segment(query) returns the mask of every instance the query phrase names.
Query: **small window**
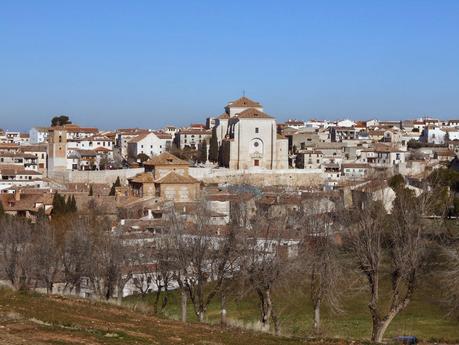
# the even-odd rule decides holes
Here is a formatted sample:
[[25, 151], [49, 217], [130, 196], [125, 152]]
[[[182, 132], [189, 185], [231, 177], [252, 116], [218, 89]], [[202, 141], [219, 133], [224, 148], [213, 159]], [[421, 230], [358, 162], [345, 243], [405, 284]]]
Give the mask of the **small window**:
[[259, 133], [259, 129], [257, 126], [255, 129], [255, 133]]

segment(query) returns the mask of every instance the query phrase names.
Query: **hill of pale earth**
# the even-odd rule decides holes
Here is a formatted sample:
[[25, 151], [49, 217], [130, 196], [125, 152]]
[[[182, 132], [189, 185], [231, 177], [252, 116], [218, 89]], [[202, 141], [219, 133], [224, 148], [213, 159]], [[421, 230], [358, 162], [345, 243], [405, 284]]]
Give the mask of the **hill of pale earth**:
[[127, 308], [100, 302], [57, 296], [47, 296], [34, 293], [22, 293], [0, 288], [0, 344], [4, 345], [31, 344], [89, 344], [158, 344], [162, 345], [175, 344], [217, 345], [232, 344], [268, 345], [273, 344], [297, 345], [302, 344], [329, 344], [344, 345], [349, 343], [343, 340], [316, 341], [307, 341], [300, 339], [277, 337], [271, 335], [235, 329], [223, 329], [219, 327], [193, 323], [185, 324], [177, 321], [161, 319], [147, 314], [133, 311]]

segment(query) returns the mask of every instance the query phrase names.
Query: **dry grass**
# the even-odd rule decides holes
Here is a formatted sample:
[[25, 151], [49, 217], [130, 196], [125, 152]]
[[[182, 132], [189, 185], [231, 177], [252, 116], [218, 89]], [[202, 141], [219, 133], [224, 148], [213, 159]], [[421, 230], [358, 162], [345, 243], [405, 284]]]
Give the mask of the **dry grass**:
[[[222, 329], [218, 327], [200, 324], [184, 324], [177, 321], [160, 319], [148, 314], [147, 310], [139, 311], [134, 311], [128, 308], [100, 302], [55, 296], [47, 296], [34, 293], [20, 293], [0, 287], [0, 343], [9, 345], [30, 344], [152, 344], [164, 345], [173, 344], [219, 345], [246, 344], [256, 345], [285, 344], [293, 345], [306, 344], [302, 339], [280, 338], [265, 334], [235, 329]], [[321, 344], [347, 344], [347, 342], [339, 340], [321, 341]], [[306, 342], [311, 345], [315, 342]]]

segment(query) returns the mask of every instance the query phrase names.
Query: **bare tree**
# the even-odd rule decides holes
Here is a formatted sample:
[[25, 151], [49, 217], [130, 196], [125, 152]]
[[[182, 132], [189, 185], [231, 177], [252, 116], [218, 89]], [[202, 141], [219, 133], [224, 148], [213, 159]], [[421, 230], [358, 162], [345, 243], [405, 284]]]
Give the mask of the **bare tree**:
[[324, 304], [328, 305], [333, 311], [341, 311], [340, 301], [343, 279], [342, 270], [344, 269], [334, 237], [336, 233], [333, 231], [339, 229], [335, 221], [336, 216], [335, 211], [331, 212], [325, 212], [320, 205], [321, 199], [314, 199], [307, 203], [307, 208], [308, 212], [303, 216], [301, 224], [302, 230], [301, 240], [299, 248], [298, 265], [299, 274], [303, 274], [310, 291], [310, 298], [313, 308], [313, 326], [315, 334], [319, 334], [321, 330], [321, 306]]
[[176, 211], [171, 214], [171, 232], [174, 236], [176, 256], [176, 267], [174, 278], [177, 282], [182, 292], [186, 293], [192, 303], [196, 317], [199, 321], [203, 322], [207, 311], [207, 307], [220, 290], [231, 266], [231, 255], [235, 238], [233, 232], [219, 234], [214, 232], [216, 228], [212, 225], [211, 214], [204, 200], [197, 205], [194, 217], [191, 221], [187, 221], [179, 216]]
[[30, 249], [31, 225], [27, 220], [13, 217], [2, 217], [0, 220], [0, 237], [1, 259], [1, 265], [7, 278], [13, 287], [18, 288], [26, 288], [30, 277]]
[[287, 233], [287, 215], [283, 215], [273, 216], [269, 211], [265, 211], [258, 208], [257, 213], [252, 219], [251, 223], [240, 231], [244, 233], [241, 238], [241, 268], [246, 280], [256, 293], [259, 299], [260, 317], [260, 321], [264, 330], [269, 330], [271, 321], [273, 323], [276, 334], [280, 334], [280, 322], [274, 305], [272, 296], [274, 288], [286, 277], [291, 269], [291, 263], [288, 256], [289, 237]]
[[[407, 307], [415, 290], [419, 270], [424, 261], [426, 244], [426, 224], [424, 216], [430, 212], [429, 206], [433, 204], [428, 193], [424, 193], [416, 198], [410, 190], [401, 187], [397, 191], [397, 196], [393, 203], [392, 213], [387, 215], [381, 203], [370, 200], [364, 204], [364, 208], [355, 211], [348, 233], [349, 242], [351, 249], [350, 253], [354, 256], [358, 268], [366, 277], [370, 294], [370, 299], [368, 305], [372, 319], [372, 341], [381, 342], [385, 332], [395, 316]], [[389, 304], [388, 309], [380, 298], [380, 281], [386, 276], [390, 277], [391, 286]]]
[[133, 245], [136, 249], [132, 251], [133, 253], [133, 263], [134, 267], [132, 280], [133, 284], [143, 299], [144, 299], [151, 290], [153, 286], [154, 279], [153, 258], [153, 248], [148, 244], [143, 242], [141, 243], [137, 243]]
[[444, 252], [446, 257], [447, 266], [442, 275], [442, 282], [444, 287], [445, 297], [446, 303], [449, 309], [449, 315], [453, 316], [458, 317], [459, 313], [459, 249], [456, 242], [453, 247], [448, 248], [444, 248]]
[[62, 270], [62, 253], [58, 241], [55, 228], [50, 225], [48, 221], [44, 220], [38, 222], [34, 228], [32, 236], [32, 242], [31, 255], [33, 258], [33, 268], [34, 276], [38, 280], [45, 284], [47, 293], [52, 293], [56, 277], [60, 270]]
[[79, 296], [81, 289], [82, 279], [89, 276], [88, 271], [88, 267], [91, 267], [96, 264], [92, 259], [92, 252], [93, 244], [88, 231], [89, 223], [81, 219], [76, 219], [70, 226], [65, 235], [62, 259], [63, 263], [64, 271], [65, 286], [64, 290], [70, 289], [71, 290], [75, 289], [75, 293]]

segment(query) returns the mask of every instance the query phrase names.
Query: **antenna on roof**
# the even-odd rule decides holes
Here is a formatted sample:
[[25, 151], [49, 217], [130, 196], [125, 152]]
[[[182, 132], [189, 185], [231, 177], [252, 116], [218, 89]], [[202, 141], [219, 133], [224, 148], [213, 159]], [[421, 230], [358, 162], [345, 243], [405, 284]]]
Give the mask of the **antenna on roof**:
[[243, 96], [244, 98], [245, 96], [245, 89], [242, 90]]

